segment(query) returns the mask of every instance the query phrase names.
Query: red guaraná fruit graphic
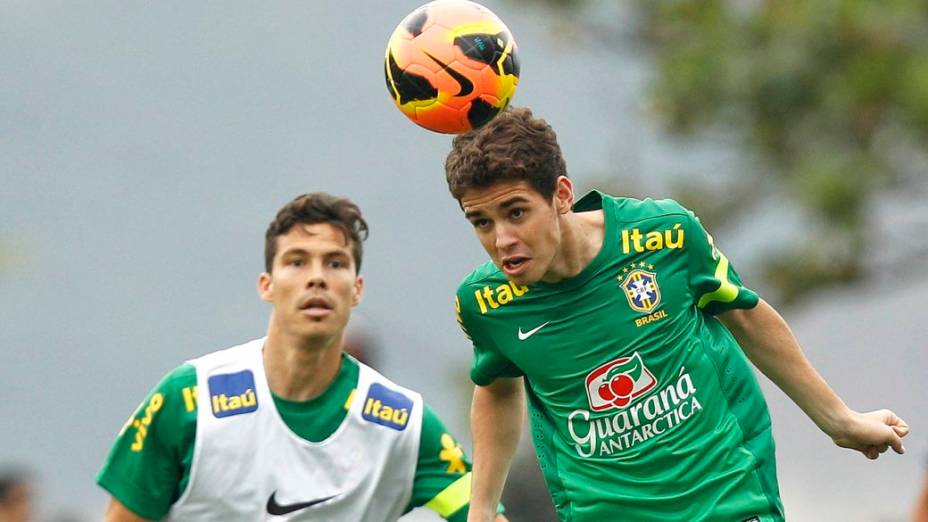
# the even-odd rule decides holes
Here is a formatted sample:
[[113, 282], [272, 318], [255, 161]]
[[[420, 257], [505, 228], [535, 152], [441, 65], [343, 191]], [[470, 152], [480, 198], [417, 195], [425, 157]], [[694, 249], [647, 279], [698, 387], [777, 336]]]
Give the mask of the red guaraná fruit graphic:
[[622, 407], [626, 405], [630, 402], [632, 392], [634, 388], [634, 382], [628, 374], [619, 374], [607, 383], [601, 384], [598, 389], [599, 396], [604, 400], [611, 402], [617, 407]]
[[625, 364], [612, 368], [607, 376], [607, 382], [600, 385], [597, 391], [600, 397], [604, 400], [609, 401], [616, 407], [625, 407], [631, 400], [631, 395], [633, 391], [637, 377], [641, 375], [641, 365], [634, 359]]

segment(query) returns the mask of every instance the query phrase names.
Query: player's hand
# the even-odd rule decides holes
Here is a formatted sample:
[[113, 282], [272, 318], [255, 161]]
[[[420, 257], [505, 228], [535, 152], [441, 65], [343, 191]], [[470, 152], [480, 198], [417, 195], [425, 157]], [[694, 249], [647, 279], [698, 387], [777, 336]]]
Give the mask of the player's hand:
[[859, 451], [869, 459], [874, 460], [891, 447], [897, 454], [903, 454], [905, 450], [902, 440], [909, 432], [909, 426], [892, 411], [884, 409], [865, 413], [852, 412], [850, 419], [846, 424], [844, 432], [833, 437], [833, 440], [838, 446]]

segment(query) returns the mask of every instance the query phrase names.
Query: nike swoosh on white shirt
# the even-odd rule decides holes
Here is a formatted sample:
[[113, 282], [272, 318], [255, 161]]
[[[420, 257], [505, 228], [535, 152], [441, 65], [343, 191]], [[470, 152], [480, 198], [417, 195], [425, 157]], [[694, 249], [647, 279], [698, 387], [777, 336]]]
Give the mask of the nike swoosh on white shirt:
[[518, 336], [519, 340], [524, 341], [537, 332], [550, 322], [546, 322], [526, 332], [522, 331], [521, 326], [518, 330]]

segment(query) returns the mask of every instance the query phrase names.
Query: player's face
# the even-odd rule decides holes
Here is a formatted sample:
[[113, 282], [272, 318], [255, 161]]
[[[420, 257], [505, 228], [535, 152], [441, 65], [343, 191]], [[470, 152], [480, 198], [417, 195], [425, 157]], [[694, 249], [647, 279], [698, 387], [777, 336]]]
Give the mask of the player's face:
[[525, 285], [548, 279], [552, 276], [551, 271], [560, 254], [561, 242], [561, 230], [560, 217], [570, 211], [573, 195], [569, 178], [560, 177], [552, 200], [545, 199], [525, 181], [502, 181], [485, 188], [473, 188], [466, 191], [460, 200], [466, 217], [471, 223], [479, 240], [493, 261], [514, 284]]
[[33, 520], [35, 514], [33, 509], [32, 500], [33, 495], [31, 487], [25, 483], [16, 483], [7, 492], [3, 507], [0, 505], [0, 520], [14, 522], [27, 522]]
[[363, 292], [363, 278], [357, 275], [355, 261], [352, 256], [350, 240], [335, 226], [325, 223], [305, 225], [296, 225], [288, 233], [277, 238], [277, 253], [273, 261], [273, 273], [263, 273], [259, 278], [259, 292], [264, 300], [274, 304], [273, 321], [286, 333], [297, 337], [310, 338], [323, 342], [333, 340], [342, 335], [349, 318], [351, 309], [360, 302]]

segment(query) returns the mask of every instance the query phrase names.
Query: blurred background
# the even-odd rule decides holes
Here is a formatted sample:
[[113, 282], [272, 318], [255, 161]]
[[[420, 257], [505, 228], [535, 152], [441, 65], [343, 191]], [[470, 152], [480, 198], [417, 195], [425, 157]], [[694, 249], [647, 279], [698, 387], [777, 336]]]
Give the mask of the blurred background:
[[[0, 494], [0, 518], [6, 521], [26, 497], [35, 520], [98, 520], [108, 498], [94, 481], [117, 431], [161, 376], [188, 358], [263, 335], [268, 311], [254, 290], [263, 262], [263, 232], [278, 208], [299, 193], [321, 190], [350, 197], [360, 205], [372, 228], [365, 255], [366, 297], [352, 324], [355, 342], [382, 372], [422, 392], [468, 449], [469, 347], [453, 319], [453, 294], [460, 279], [486, 258], [445, 186], [442, 167], [451, 139], [413, 126], [394, 108], [383, 83], [385, 42], [397, 23], [421, 2], [76, 2], [0, 0], [0, 475], [13, 478]], [[651, 2], [486, 0], [508, 25], [519, 46], [523, 76], [513, 104], [528, 106], [555, 126], [578, 191], [599, 188], [619, 195], [675, 197], [696, 211], [746, 281], [784, 313], [814, 364], [851, 407], [862, 411], [890, 406], [913, 426], [905, 456], [887, 455], [875, 462], [836, 447], [777, 389], [761, 376], [774, 424], [781, 491], [790, 521], [910, 521], [925, 478], [928, 449], [928, 312], [928, 4], [918, 0], [696, 1]], [[552, 511], [526, 437], [505, 496], [512, 520], [550, 520]], [[408, 520], [435, 520], [417, 511]]]

